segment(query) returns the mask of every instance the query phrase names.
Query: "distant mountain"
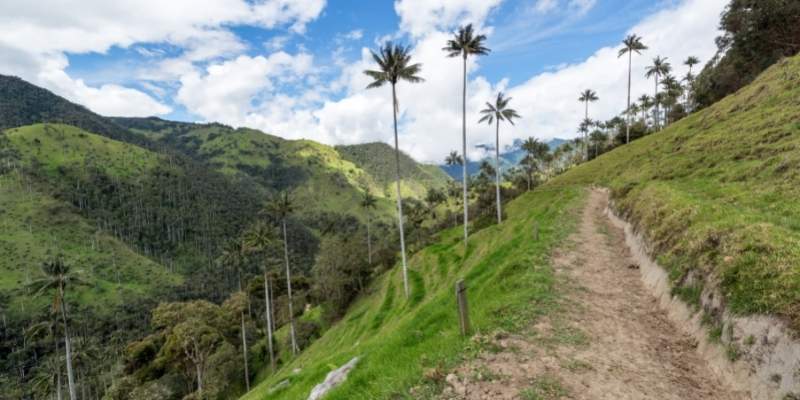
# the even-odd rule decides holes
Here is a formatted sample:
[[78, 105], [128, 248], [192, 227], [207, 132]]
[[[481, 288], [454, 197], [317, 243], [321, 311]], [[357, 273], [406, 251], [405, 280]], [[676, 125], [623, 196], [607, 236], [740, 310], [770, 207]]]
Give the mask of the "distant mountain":
[[[507, 147], [504, 151], [500, 153], [500, 157], [501, 169], [504, 171], [519, 164], [525, 155], [525, 151], [521, 148], [523, 141], [522, 139], [515, 139], [511, 146]], [[455, 180], [462, 180], [462, 166], [449, 166], [442, 163], [439, 167], [448, 175]], [[469, 161], [467, 165], [467, 171], [470, 176], [477, 174], [479, 172], [481, 161], [487, 160], [494, 163], [494, 156], [486, 156], [485, 158], [475, 161]], [[557, 137], [546, 142], [546, 144], [550, 147], [551, 151], [558, 147], [562, 144], [568, 141]]]

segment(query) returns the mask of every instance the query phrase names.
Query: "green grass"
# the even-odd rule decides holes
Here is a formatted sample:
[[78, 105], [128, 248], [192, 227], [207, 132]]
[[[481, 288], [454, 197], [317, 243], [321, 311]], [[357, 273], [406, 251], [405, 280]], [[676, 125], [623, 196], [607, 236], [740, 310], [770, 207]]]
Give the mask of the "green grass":
[[573, 169], [546, 186], [554, 190], [563, 185], [596, 184], [610, 187], [617, 206], [645, 234], [660, 262], [668, 269], [678, 294], [691, 303], [697, 303], [702, 286], [712, 281], [724, 296], [724, 303], [729, 310], [740, 314], [763, 313], [784, 317], [797, 332], [800, 327], [800, 201], [800, 97], [800, 56], [782, 61], [768, 70], [752, 84], [709, 108], [685, 118], [662, 131], [610, 152], [587, 164]]
[[[439, 243], [422, 250], [410, 259], [410, 281], [413, 295], [408, 299], [404, 298], [402, 278], [397, 268], [381, 276], [351, 308], [347, 315], [295, 359], [288, 362], [274, 375], [268, 377], [242, 399], [263, 399], [270, 388], [287, 379], [291, 385], [270, 395], [271, 399], [304, 399], [313, 387], [322, 381], [328, 372], [359, 355], [362, 360], [343, 385], [332, 391], [326, 399], [358, 399], [411, 398], [408, 388], [421, 383], [424, 369], [453, 365], [470, 354], [471, 341], [459, 334], [453, 288], [457, 278], [467, 278], [472, 325], [475, 331], [487, 333], [495, 330], [518, 331], [536, 318], [554, 309], [557, 295], [553, 271], [549, 263], [551, 251], [572, 229], [585, 191], [576, 187], [557, 192], [547, 191], [529, 193], [508, 204], [508, 222], [473, 234], [466, 257], [459, 229], [442, 232]], [[534, 220], [538, 220], [542, 228], [541, 241], [533, 242], [529, 234]]]
[[20, 155], [24, 164], [39, 163], [47, 174], [57, 178], [60, 174], [59, 169], [69, 168], [84, 172], [87, 168], [100, 168], [111, 176], [121, 178], [134, 177], [155, 166], [159, 160], [157, 155], [142, 148], [89, 133], [69, 125], [57, 124], [36, 124], [7, 130], [5, 134], [11, 145]]

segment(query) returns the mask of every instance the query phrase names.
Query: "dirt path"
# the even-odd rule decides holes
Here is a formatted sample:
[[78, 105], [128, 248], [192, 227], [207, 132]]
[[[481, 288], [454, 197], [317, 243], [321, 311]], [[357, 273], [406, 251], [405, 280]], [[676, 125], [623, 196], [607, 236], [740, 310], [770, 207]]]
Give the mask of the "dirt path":
[[537, 323], [526, 335], [509, 337], [502, 335], [490, 338], [496, 345], [448, 376], [443, 398], [454, 399], [630, 399], [685, 400], [704, 399], [731, 400], [748, 399], [745, 395], [728, 391], [695, 351], [696, 344], [692, 338], [678, 331], [642, 284], [639, 271], [631, 258], [621, 230], [613, 226], [606, 215], [607, 194], [594, 189], [590, 194], [577, 231], [554, 257], [554, 263], [568, 294], [561, 311]]

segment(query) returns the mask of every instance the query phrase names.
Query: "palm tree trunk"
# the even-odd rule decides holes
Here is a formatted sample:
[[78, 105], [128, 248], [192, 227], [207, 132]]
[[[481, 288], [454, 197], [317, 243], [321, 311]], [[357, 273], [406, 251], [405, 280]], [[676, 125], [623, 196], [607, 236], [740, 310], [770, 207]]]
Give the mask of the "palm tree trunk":
[[627, 117], [626, 136], [626, 144], [630, 143], [630, 118], [631, 96], [631, 90], [632, 58], [632, 51], [629, 51], [629, 68], [628, 81], [627, 102], [627, 106], [626, 113]]
[[655, 102], [654, 109], [654, 129], [658, 131], [660, 125], [659, 120], [659, 104], [657, 96], [658, 94], [658, 74], [655, 74], [655, 83], [654, 104]]
[[367, 235], [368, 255], [368, 263], [371, 267], [372, 263], [372, 253], [371, 244], [370, 223], [370, 217], [368, 212], [367, 214], [366, 227], [367, 231]]
[[274, 353], [273, 349], [272, 326], [272, 314], [268, 280], [266, 264], [265, 262], [263, 273], [264, 275], [264, 285], [265, 307], [266, 326], [268, 343], [268, 347], [270, 362], [271, 367], [274, 372], [275, 366]]
[[396, 165], [396, 188], [398, 219], [398, 225], [400, 237], [401, 250], [402, 268], [405, 297], [408, 298], [410, 294], [408, 279], [406, 253], [404, 233], [403, 214], [401, 191], [400, 157], [399, 152], [399, 146], [397, 122], [397, 106], [396, 87], [393, 83], [392, 88], [393, 112], [393, 118]]
[[467, 158], [466, 137], [466, 103], [467, 61], [467, 54], [463, 53], [463, 74], [462, 97], [462, 153], [463, 157], [462, 172], [463, 190], [464, 238], [464, 243], [466, 248], [468, 241], [468, 189], [467, 185], [468, 183], [467, 166], [468, 162]]
[[201, 366], [199, 362], [195, 364], [196, 370], [197, 379], [198, 393], [202, 395], [203, 390]]
[[500, 191], [500, 176], [499, 153], [499, 119], [496, 119], [496, 150], [495, 154], [496, 180], [496, 192], [497, 212], [498, 224], [502, 222], [501, 196]]
[[[585, 160], [588, 161], [589, 159], [588, 132], [588, 128], [589, 130], [588, 123], [584, 131], [584, 150]], [[588, 122], [588, 112], [589, 100], [585, 100], [585, 117], [584, 122]]]
[[64, 295], [64, 290], [63, 286], [59, 286], [62, 319], [64, 328], [65, 350], [66, 363], [70, 400], [77, 400], [74, 375], [72, 363], [71, 346], [70, 339], [68, 333], [68, 329], [66, 313], [66, 309]]
[[59, 371], [57, 371], [57, 400], [62, 400], [62, 380], [60, 368], [59, 366]]
[[242, 310], [240, 317], [241, 317], [242, 344], [243, 350], [244, 370], [246, 389], [249, 393], [250, 388], [248, 358], [246, 331], [244, 313]]
[[290, 334], [293, 354], [296, 354], [299, 350], [297, 345], [293, 311], [293, 304], [291, 284], [291, 276], [288, 253], [288, 242], [287, 235], [286, 222], [285, 217], [282, 220], [282, 226], [284, 242], [284, 254], [286, 270], [288, 302], [288, 306], [290, 325]]

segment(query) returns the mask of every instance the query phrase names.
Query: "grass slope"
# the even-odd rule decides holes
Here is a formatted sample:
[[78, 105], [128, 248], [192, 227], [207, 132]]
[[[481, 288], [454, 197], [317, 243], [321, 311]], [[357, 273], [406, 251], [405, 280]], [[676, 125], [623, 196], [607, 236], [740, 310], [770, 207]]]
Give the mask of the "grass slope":
[[[383, 193], [392, 193], [394, 189], [393, 185], [395, 181], [396, 171], [394, 149], [386, 143], [376, 142], [363, 144], [340, 146], [336, 146], [336, 150], [340, 153], [343, 158], [357, 165], [372, 176], [377, 183], [381, 185]], [[450, 179], [445, 172], [436, 166], [420, 164], [401, 151], [400, 158], [400, 168], [403, 179], [406, 184], [404, 195], [423, 198], [428, 188], [443, 188]]]
[[[508, 222], [474, 233], [466, 255], [458, 228], [443, 232], [439, 242], [415, 254], [410, 261], [411, 298], [405, 299], [400, 271], [397, 267], [377, 279], [362, 298], [352, 306], [346, 316], [294, 360], [283, 366], [279, 372], [263, 381], [242, 399], [295, 399], [307, 397], [312, 387], [321, 382], [329, 371], [343, 364], [355, 356], [361, 356], [362, 360], [343, 385], [334, 390], [326, 399], [357, 399], [412, 398], [407, 389], [420, 382], [424, 370], [453, 364], [468, 354], [473, 343], [459, 335], [453, 287], [457, 279], [466, 278], [469, 290], [472, 323], [475, 330], [486, 333], [499, 329], [514, 331], [555, 306], [554, 276], [548, 261], [551, 248], [567, 235], [574, 225], [576, 207], [581, 201], [584, 191], [574, 188], [557, 191], [531, 192], [508, 204]], [[532, 229], [535, 219], [542, 225], [542, 241], [532, 241]], [[289, 385], [274, 392], [269, 389], [288, 379]]]
[[772, 67], [753, 83], [711, 107], [673, 124], [663, 131], [617, 149], [556, 179], [550, 186], [582, 184], [600, 184], [610, 187], [618, 207], [643, 230], [660, 262], [668, 269], [677, 294], [697, 305], [704, 286], [720, 290], [728, 309], [738, 313], [763, 313], [781, 316], [796, 330], [800, 329], [800, 204], [797, 200], [800, 196], [800, 56], [782, 61]]
[[179, 277], [166, 271], [162, 266], [136, 253], [115, 238], [98, 232], [92, 224], [74, 212], [71, 205], [53, 198], [34, 184], [14, 173], [0, 175], [0, 254], [0, 292], [8, 297], [7, 311], [12, 319], [29, 317], [31, 312], [39, 312], [43, 303], [50, 300], [43, 298], [34, 299], [26, 288], [27, 284], [41, 275], [39, 268], [42, 262], [60, 254], [73, 269], [81, 272], [81, 276], [89, 282], [89, 286], [73, 288], [67, 297], [93, 309], [96, 314], [106, 316], [132, 297], [149, 295], [180, 283]]
[[[379, 154], [359, 152], [358, 158], [352, 155], [359, 146], [346, 146], [347, 151], [308, 140], [287, 140], [255, 130], [244, 128], [236, 129], [220, 124], [195, 124], [167, 121], [156, 118], [113, 118], [115, 122], [155, 141], [172, 147], [195, 158], [208, 163], [226, 174], [252, 179], [266, 193], [276, 190], [290, 190], [299, 204], [305, 205], [300, 212], [307, 213], [333, 211], [363, 217], [363, 212], [357, 207], [366, 188], [378, 197], [378, 214], [387, 217], [393, 216], [394, 206], [392, 200], [394, 196], [393, 180], [381, 163], [394, 159], [393, 153], [385, 153], [392, 149], [382, 143]], [[421, 165], [404, 155], [401, 161], [401, 167], [407, 174], [402, 188], [404, 196], [423, 197], [428, 186], [444, 186], [448, 178], [438, 170]]]

